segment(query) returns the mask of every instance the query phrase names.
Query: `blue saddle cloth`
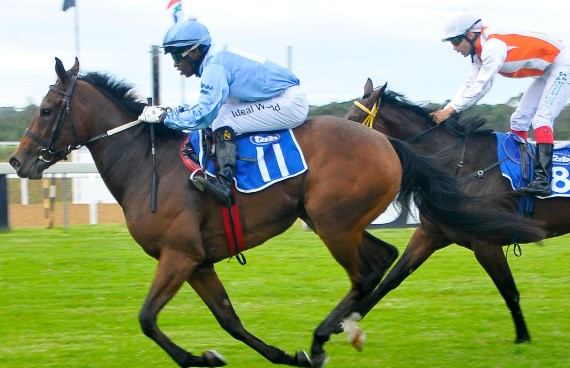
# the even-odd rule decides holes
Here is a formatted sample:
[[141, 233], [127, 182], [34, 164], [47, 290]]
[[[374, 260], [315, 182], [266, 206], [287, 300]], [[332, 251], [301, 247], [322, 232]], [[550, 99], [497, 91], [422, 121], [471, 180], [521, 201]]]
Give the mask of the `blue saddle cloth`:
[[[521, 144], [527, 145], [528, 150], [534, 155], [536, 155], [536, 145], [525, 141], [517, 135], [513, 134], [494, 133], [497, 139], [497, 149], [502, 175], [510, 180], [512, 188], [516, 190], [523, 186], [527, 185], [534, 176], [534, 164], [532, 159], [527, 152], [526, 163], [526, 172], [531, 174], [526, 178], [522, 176], [521, 155], [518, 145]], [[552, 167], [552, 176], [551, 195], [547, 197], [566, 197], [570, 196], [570, 145], [567, 143], [555, 145], [554, 149]]]
[[[259, 191], [277, 182], [299, 175], [307, 170], [307, 165], [301, 150], [291, 130], [282, 130], [278, 131], [263, 132], [241, 135], [237, 138], [237, 156], [235, 178], [236, 188], [241, 192], [254, 192]], [[198, 131], [189, 132], [189, 138], [200, 159], [202, 168], [206, 168], [206, 174], [214, 176], [214, 165], [212, 160], [206, 164], [201, 142], [202, 132]]]

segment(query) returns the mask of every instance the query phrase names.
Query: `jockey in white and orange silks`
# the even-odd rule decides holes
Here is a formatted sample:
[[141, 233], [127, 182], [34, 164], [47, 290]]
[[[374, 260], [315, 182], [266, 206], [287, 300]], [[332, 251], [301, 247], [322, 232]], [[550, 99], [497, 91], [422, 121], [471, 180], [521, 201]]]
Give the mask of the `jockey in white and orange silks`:
[[534, 129], [538, 152], [535, 168], [536, 177], [534, 181], [519, 190], [531, 194], [545, 196], [550, 195], [550, 169], [552, 160], [553, 136], [553, 128], [554, 122], [570, 98], [570, 54], [561, 41], [541, 33], [504, 31], [493, 27], [484, 27], [480, 18], [469, 12], [462, 12], [454, 17], [446, 26], [443, 41], [450, 41], [456, 51], [465, 57], [470, 56], [472, 60], [472, 68], [466, 80], [457, 93], [443, 109], [432, 113], [432, 117], [436, 123], [442, 122], [455, 113], [462, 111], [478, 102], [490, 89], [497, 74], [513, 78], [535, 77], [535, 79], [524, 93], [517, 108], [510, 118], [511, 131], [525, 139], [531, 124]]

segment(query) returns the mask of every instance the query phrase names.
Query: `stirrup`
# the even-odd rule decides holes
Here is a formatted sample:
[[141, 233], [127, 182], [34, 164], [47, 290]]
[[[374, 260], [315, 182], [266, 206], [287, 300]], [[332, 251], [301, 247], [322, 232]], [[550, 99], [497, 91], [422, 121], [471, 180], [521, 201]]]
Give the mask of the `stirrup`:
[[192, 181], [198, 187], [202, 187], [203, 191], [207, 192], [211, 194], [220, 202], [225, 205], [231, 205], [233, 202], [233, 196], [231, 190], [231, 186], [218, 177], [203, 177], [199, 176]]
[[203, 178], [203, 176], [196, 176], [197, 173], [204, 175], [205, 175], [203, 171], [201, 169], [197, 169], [193, 171], [189, 177], [190, 182], [198, 189], [203, 192], [205, 189], [204, 185], [203, 185], [202, 181], [199, 181], [198, 178]]

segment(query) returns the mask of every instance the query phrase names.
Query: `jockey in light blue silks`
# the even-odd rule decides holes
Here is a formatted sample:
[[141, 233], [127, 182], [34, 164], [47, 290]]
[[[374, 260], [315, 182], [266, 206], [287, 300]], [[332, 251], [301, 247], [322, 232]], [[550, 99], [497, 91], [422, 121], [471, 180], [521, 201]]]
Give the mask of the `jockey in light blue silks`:
[[163, 123], [168, 127], [181, 130], [196, 130], [211, 127], [214, 133], [215, 153], [218, 171], [216, 177], [193, 177], [193, 183], [199, 188], [208, 191], [224, 204], [229, 203], [231, 196], [231, 183], [234, 178], [237, 146], [235, 140], [236, 135], [253, 132], [295, 128], [304, 122], [308, 114], [309, 106], [305, 95], [299, 85], [299, 79], [286, 69], [274, 63], [227, 46], [212, 45], [209, 33], [205, 26], [193, 19], [175, 23], [164, 36], [163, 46], [166, 54], [171, 54], [176, 68], [186, 77], [196, 76], [201, 78], [201, 87], [198, 102], [192, 106], [177, 106], [166, 109], [160, 106], [147, 106], [138, 119], [150, 123]]

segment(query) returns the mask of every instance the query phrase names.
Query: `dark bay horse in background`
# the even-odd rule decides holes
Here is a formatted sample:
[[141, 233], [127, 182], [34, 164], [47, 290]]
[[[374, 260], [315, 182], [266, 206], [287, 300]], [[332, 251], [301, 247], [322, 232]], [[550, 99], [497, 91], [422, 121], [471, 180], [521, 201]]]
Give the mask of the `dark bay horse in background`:
[[[40, 179], [45, 169], [67, 156], [71, 150], [84, 146], [89, 149], [104, 182], [122, 208], [130, 234], [147, 254], [158, 260], [156, 275], [138, 318], [143, 332], [165, 350], [180, 367], [223, 366], [227, 361], [212, 349], [196, 355], [184, 350], [169, 339], [157, 326], [157, 315], [186, 281], [209, 308], [219, 323], [232, 337], [245, 343], [272, 363], [306, 367], [321, 367], [327, 359], [323, 346], [345, 318], [371, 294], [397, 256], [397, 248], [366, 233], [365, 228], [387, 208], [397, 195], [406, 203], [413, 198], [425, 216], [435, 223], [444, 223], [463, 234], [495, 237], [497, 233], [509, 238], [516, 233], [528, 242], [544, 237], [543, 231], [531, 221], [524, 222], [525, 230], [519, 233], [517, 216], [501, 210], [484, 210], [479, 200], [466, 196], [459, 190], [455, 179], [439, 170], [427, 159], [414, 153], [407, 145], [340, 118], [323, 116], [312, 118], [293, 132], [303, 151], [309, 168], [305, 173], [275, 184], [258, 193], [236, 193], [246, 248], [252, 248], [285, 231], [299, 218], [308, 223], [325, 244], [335, 259], [346, 270], [352, 286], [345, 297], [314, 332], [310, 358], [303, 350], [291, 355], [262, 341], [243, 327], [214, 268], [215, 263], [230, 257], [219, 204], [213, 197], [199, 191], [187, 181], [189, 173], [180, 159], [179, 148], [187, 135], [157, 124], [155, 133], [136, 120], [145, 105], [134, 94], [130, 85], [100, 73], [79, 74], [79, 61], [68, 72], [57, 57], [55, 67], [57, 80], [43, 99], [10, 163], [21, 178]], [[157, 212], [150, 211], [153, 163], [149, 141], [156, 134]]]
[[[440, 165], [445, 171], [463, 181], [462, 190], [471, 195], [483, 195], [496, 200], [498, 204], [515, 211], [519, 194], [513, 191], [508, 179], [502, 176], [498, 164], [496, 139], [490, 130], [477, 130], [483, 122], [480, 118], [472, 118], [466, 123], [449, 120], [439, 125], [435, 124], [428, 114], [433, 111], [405, 101], [402, 95], [387, 90], [385, 84], [382, 88], [374, 89], [372, 82], [369, 78], [365, 85], [363, 98], [356, 101], [350, 112], [345, 116], [351, 120], [362, 123], [366, 120], [374, 130], [382, 132], [388, 136], [406, 141], [422, 154], [439, 158]], [[477, 260], [492, 279], [506, 303], [512, 315], [516, 332], [516, 343], [530, 341], [530, 337], [519, 302], [520, 297], [512, 274], [501, 246], [513, 244], [513, 239], [506, 236], [498, 236], [495, 240], [466, 238], [432, 222], [422, 220], [420, 225], [413, 235], [401, 257], [375, 292], [373, 303], [379, 302], [385, 295], [396, 287], [436, 251], [453, 243], [472, 249]], [[535, 200], [535, 207], [532, 217], [544, 223], [548, 238], [570, 233], [570, 218], [564, 214], [570, 213], [570, 200], [561, 198]]]

